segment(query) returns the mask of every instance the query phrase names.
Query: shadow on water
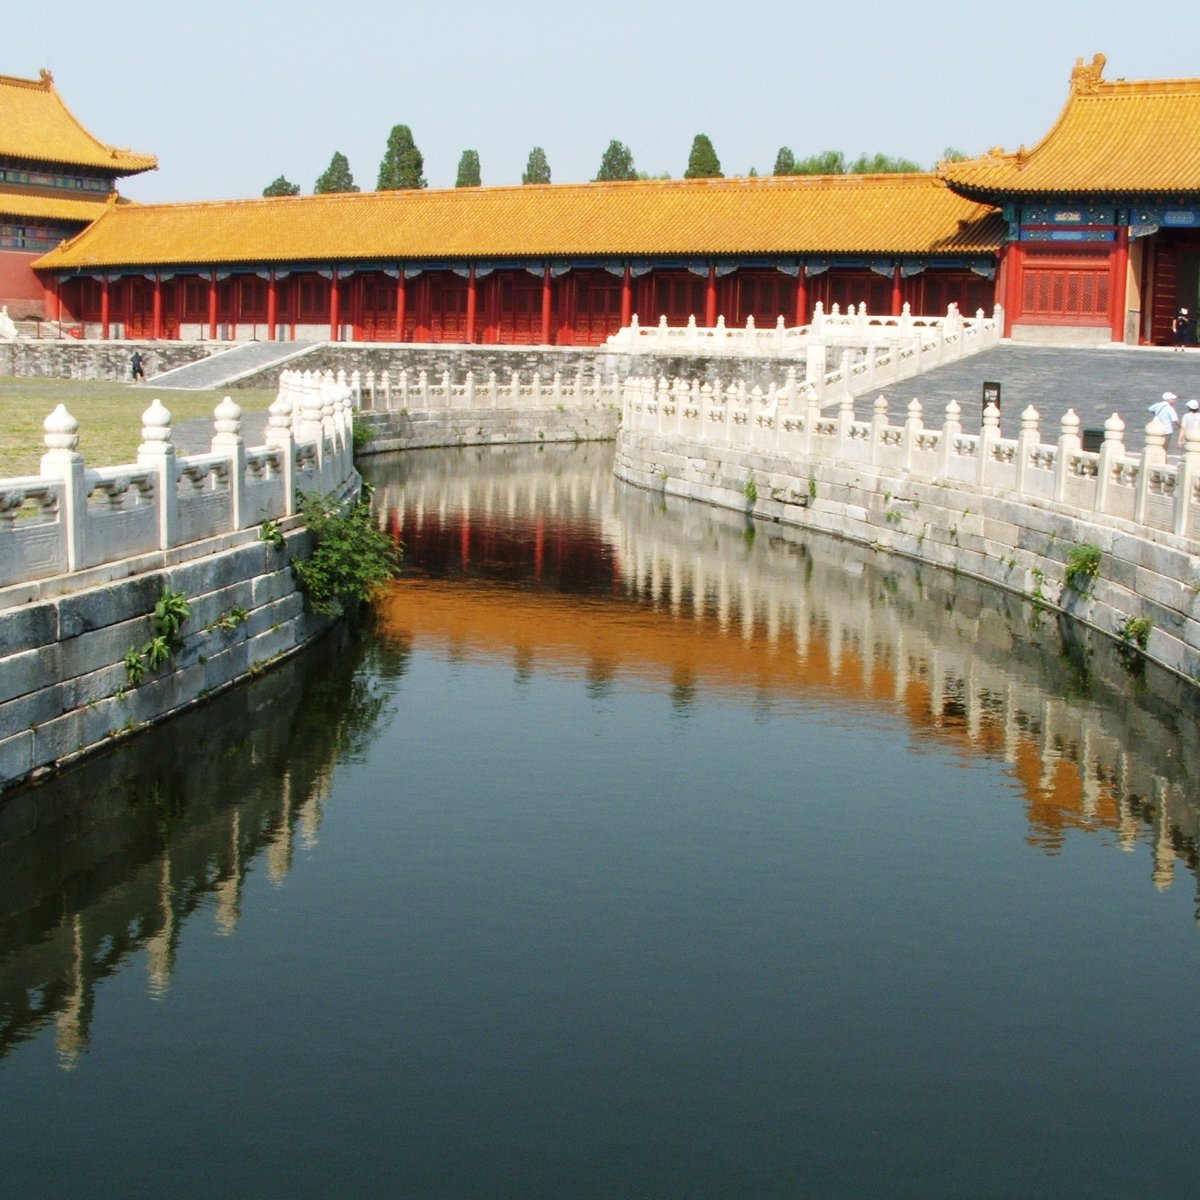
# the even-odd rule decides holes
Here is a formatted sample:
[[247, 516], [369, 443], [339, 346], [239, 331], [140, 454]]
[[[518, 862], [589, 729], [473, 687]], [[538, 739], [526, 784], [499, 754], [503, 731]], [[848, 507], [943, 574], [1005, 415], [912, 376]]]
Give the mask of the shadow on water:
[[243, 881], [254, 860], [263, 859], [270, 878], [283, 878], [290, 868], [295, 840], [315, 840], [335, 764], [363, 755], [387, 708], [390, 685], [406, 671], [407, 649], [399, 640], [375, 638], [370, 629], [341, 627], [310, 650], [257, 679], [35, 787], [0, 800], [0, 1057], [53, 1021], [60, 1060], [67, 1067], [87, 1047], [97, 981], [120, 970], [135, 952], [145, 951], [151, 990], [164, 992], [170, 983], [182, 923], [202, 905], [213, 907], [219, 930], [231, 934], [239, 921]]

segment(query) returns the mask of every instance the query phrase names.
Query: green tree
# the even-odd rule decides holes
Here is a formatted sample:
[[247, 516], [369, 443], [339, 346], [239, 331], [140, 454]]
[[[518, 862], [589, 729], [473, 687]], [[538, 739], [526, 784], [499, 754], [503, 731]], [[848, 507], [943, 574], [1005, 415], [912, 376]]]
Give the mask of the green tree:
[[327, 169], [317, 180], [314, 186], [314, 194], [356, 192], [360, 190], [354, 182], [346, 157], [339, 152], [335, 152]]
[[694, 137], [684, 178], [723, 178], [719, 160], [710, 139], [702, 132]]
[[411, 130], [407, 125], [397, 125], [392, 128], [388, 138], [385, 153], [380, 165], [377, 186], [377, 190], [421, 189], [427, 187], [427, 181], [422, 175], [424, 164], [423, 156], [415, 144]]
[[289, 181], [281, 174], [264, 189], [262, 194], [266, 197], [293, 196], [300, 194], [300, 186]]
[[823, 153], [794, 161], [794, 174], [817, 175], [842, 174], [846, 173], [845, 155], [839, 151], [828, 150]]
[[855, 174], [904, 173], [920, 172], [922, 169], [920, 165], [910, 160], [900, 157], [893, 157], [880, 153], [869, 156], [862, 153], [847, 169], [848, 173]]
[[637, 179], [637, 173], [634, 167], [632, 154], [628, 147], [614, 139], [609, 144], [604, 153], [595, 181], [616, 181]]
[[953, 147], [947, 147], [940, 157], [940, 161], [949, 162], [956, 162], [963, 161], [971, 157], [964, 152]]
[[457, 188], [481, 186], [481, 172], [478, 152], [472, 149], [463, 150], [458, 166], [455, 186]]
[[783, 146], [778, 151], [772, 174], [779, 176], [796, 174], [796, 164], [793, 152], [790, 147]]
[[543, 148], [535, 145], [530, 152], [526, 168], [522, 176], [522, 184], [547, 184], [551, 182], [551, 171]]

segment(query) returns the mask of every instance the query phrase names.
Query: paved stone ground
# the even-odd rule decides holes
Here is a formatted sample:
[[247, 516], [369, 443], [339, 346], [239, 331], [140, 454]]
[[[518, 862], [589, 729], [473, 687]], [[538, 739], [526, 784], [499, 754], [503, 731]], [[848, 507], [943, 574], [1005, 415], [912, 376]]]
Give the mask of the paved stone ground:
[[[1019, 428], [1019, 415], [1029, 404], [1038, 410], [1043, 441], [1056, 441], [1063, 413], [1074, 408], [1084, 429], [1102, 429], [1105, 420], [1116, 411], [1126, 422], [1125, 442], [1132, 449], [1141, 450], [1145, 425], [1150, 421], [1149, 404], [1169, 390], [1181, 397], [1175, 406], [1180, 413], [1187, 398], [1200, 396], [1200, 350], [1079, 348], [1042, 347], [1008, 343], [883, 390], [888, 399], [890, 419], [902, 422], [907, 404], [914, 396], [921, 400], [927, 425], [940, 427], [946, 403], [955, 398], [962, 407], [964, 431], [976, 432], [981, 424], [981, 393], [984, 380], [1001, 383], [1001, 429], [1005, 436], [1014, 436]], [[207, 452], [212, 435], [211, 420], [182, 422], [174, 431], [174, 440], [181, 453]], [[242, 433], [248, 445], [261, 445], [266, 425], [266, 412], [244, 412]], [[856, 411], [861, 419], [869, 413], [872, 396], [856, 400]]]
[[[1142, 449], [1144, 428], [1150, 419], [1149, 404], [1160, 399], [1163, 391], [1173, 391], [1179, 398], [1174, 407], [1181, 413], [1187, 398], [1200, 398], [1200, 350], [1079, 348], [1075, 349], [1007, 343], [886, 389], [890, 420], [903, 420], [904, 407], [914, 396], [922, 401], [925, 422], [933, 428], [941, 425], [945, 405], [952, 397], [962, 406], [964, 431], [975, 432], [981, 425], [981, 393], [984, 380], [1001, 383], [1001, 428], [1004, 436], [1014, 436], [1019, 428], [1020, 413], [1030, 404], [1039, 412], [1042, 441], [1050, 442], [1058, 437], [1062, 415], [1072, 408], [1080, 418], [1082, 428], [1102, 429], [1104, 422], [1116, 411], [1126, 423], [1125, 443], [1132, 449]], [[855, 412], [862, 418], [869, 409], [868, 397], [859, 397]]]

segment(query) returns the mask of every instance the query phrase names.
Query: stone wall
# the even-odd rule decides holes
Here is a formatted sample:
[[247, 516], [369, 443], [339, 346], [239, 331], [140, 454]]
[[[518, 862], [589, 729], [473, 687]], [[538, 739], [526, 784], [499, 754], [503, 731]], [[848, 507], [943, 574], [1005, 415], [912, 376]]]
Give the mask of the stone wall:
[[[291, 556], [307, 552], [309, 536], [297, 517], [281, 522], [287, 544], [280, 550], [259, 539], [257, 530], [246, 530], [188, 546], [186, 561], [178, 551], [155, 556], [156, 565], [132, 573], [115, 571], [93, 585], [0, 611], [0, 789], [40, 776], [209, 697], [299, 649], [328, 628], [328, 621], [306, 613], [290, 567]], [[152, 611], [164, 588], [185, 595], [192, 608], [182, 630], [182, 646], [173, 659], [134, 686], [123, 663], [127, 651], [142, 649], [153, 635]]]
[[619, 409], [610, 407], [589, 409], [458, 410], [427, 412], [420, 411], [362, 412], [356, 418], [356, 427], [368, 429], [371, 438], [364, 453], [372, 454], [403, 450], [450, 446], [610, 440], [615, 438], [619, 422]]
[[51, 340], [19, 339], [13, 342], [0, 344], [0, 376], [116, 381], [128, 380], [131, 354], [137, 349], [144, 355], [147, 377], [205, 358], [230, 347], [228, 343], [153, 341], [80, 341], [73, 339]]
[[[875, 549], [899, 554], [975, 578], [1065, 613], [1118, 640], [1130, 617], [1151, 622], [1146, 656], [1189, 680], [1200, 681], [1200, 564], [1190, 540], [1077, 509], [1019, 500], [1004, 490], [921, 479], [884, 466], [700, 444], [669, 435], [623, 429], [618, 437], [617, 477], [635, 485], [744, 512], [748, 519], [814, 529]], [[1098, 576], [1072, 587], [1067, 580], [1071, 552], [1080, 546], [1098, 546], [1101, 556]]]

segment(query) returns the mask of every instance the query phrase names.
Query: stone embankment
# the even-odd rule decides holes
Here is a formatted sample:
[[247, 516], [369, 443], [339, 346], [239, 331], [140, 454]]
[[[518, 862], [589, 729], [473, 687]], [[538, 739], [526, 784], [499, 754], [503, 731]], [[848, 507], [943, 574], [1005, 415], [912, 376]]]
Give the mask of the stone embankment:
[[1200, 680], [1200, 432], [1192, 433], [1178, 462], [1168, 460], [1166, 431], [1154, 420], [1146, 427], [1146, 450], [1132, 455], [1123, 444], [1124, 422], [1110, 417], [1100, 451], [1082, 450], [1078, 418], [1068, 412], [1055, 442], [1041, 442], [1036, 411], [1027, 408], [1016, 437], [1002, 437], [997, 410], [989, 407], [979, 434], [965, 432], [957, 402], [947, 405], [941, 428], [926, 427], [919, 401], [908, 405], [903, 423], [894, 423], [881, 396], [867, 420], [857, 418], [848, 397], [833, 414], [787, 390], [718, 392], [696, 381], [672, 387], [645, 379], [626, 383], [616, 469], [619, 477], [638, 486], [746, 512], [747, 519], [807, 527], [972, 576], [1069, 614], [1190, 680]]
[[[62, 405], [48, 421], [41, 475], [5, 480], [0, 491], [0, 788], [31, 780], [219, 692], [311, 642], [329, 623], [307, 612], [289, 563], [309, 552], [309, 536], [294, 508], [297, 490], [357, 496], [361, 481], [353, 465], [350, 390], [329, 380], [305, 383], [273, 404], [265, 446], [247, 448], [240, 436], [240, 409], [228, 400], [218, 406], [211, 453], [176, 457], [167, 410], [156, 400], [143, 416], [143, 440], [136, 463], [93, 469], [77, 454], [78, 425]], [[174, 631], [155, 608], [163, 600], [182, 621]]]

